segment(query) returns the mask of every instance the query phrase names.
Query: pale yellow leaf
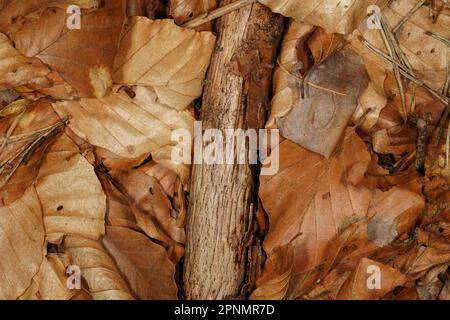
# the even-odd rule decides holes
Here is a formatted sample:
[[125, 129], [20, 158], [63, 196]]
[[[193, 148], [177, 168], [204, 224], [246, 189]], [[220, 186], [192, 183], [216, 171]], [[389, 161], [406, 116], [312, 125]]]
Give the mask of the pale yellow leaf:
[[105, 149], [121, 157], [133, 159], [147, 153], [152, 153], [154, 160], [163, 164], [168, 168], [174, 170], [182, 179], [185, 184], [189, 177], [189, 168], [185, 165], [179, 165], [171, 162], [171, 151], [176, 143], [170, 139], [172, 131], [178, 129], [185, 129], [192, 134], [194, 117], [187, 111], [178, 111], [158, 102], [154, 91], [141, 87], [136, 87], [136, 96], [132, 99], [124, 92], [113, 93], [102, 99], [82, 99], [77, 102], [57, 102], [53, 104], [55, 111], [61, 116], [70, 116], [71, 120], [68, 126], [80, 137], [91, 144]]
[[15, 299], [25, 292], [26, 289], [31, 285], [32, 279], [38, 272], [42, 262], [44, 254], [44, 230], [42, 218], [42, 212], [39, 201], [34, 187], [29, 187], [22, 197], [8, 206], [0, 207], [0, 289], [0, 299]]
[[115, 83], [140, 85], [152, 87], [160, 102], [178, 110], [184, 109], [202, 93], [203, 82], [215, 43], [215, 36], [210, 32], [198, 32], [176, 26], [173, 20], [151, 20], [144, 17], [133, 17], [124, 31], [124, 35], [121, 39], [118, 54], [116, 55], [113, 79]]
[[344, 34], [348, 33], [357, 28], [359, 24], [363, 21], [367, 14], [367, 10], [370, 5], [377, 5], [382, 8], [388, 1], [386, 0], [259, 0], [259, 2], [268, 6], [275, 12], [314, 25], [322, 27], [328, 32], [334, 32]]
[[77, 146], [66, 135], [62, 135], [50, 148], [44, 160], [37, 179], [36, 189], [43, 208], [45, 229], [47, 237], [53, 237], [59, 234], [78, 235], [97, 240], [104, 232], [104, 221], [106, 209], [106, 197], [92, 166], [85, 158], [80, 155]]
[[90, 292], [95, 300], [130, 300], [134, 299], [130, 293], [127, 284], [120, 274], [115, 263], [108, 254], [100, 241], [96, 241], [81, 237], [75, 236], [67, 236], [64, 242], [66, 252], [70, 255], [74, 265], [79, 266], [82, 275], [86, 280], [89, 286]]

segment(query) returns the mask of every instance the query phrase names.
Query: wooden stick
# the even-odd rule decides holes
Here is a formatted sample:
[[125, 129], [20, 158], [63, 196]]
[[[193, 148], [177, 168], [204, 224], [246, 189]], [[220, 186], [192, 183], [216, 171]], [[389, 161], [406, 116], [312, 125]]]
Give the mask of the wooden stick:
[[202, 25], [206, 23], [214, 20], [230, 13], [236, 10], [238, 10], [246, 6], [256, 2], [258, 0], [239, 0], [234, 2], [216, 9], [210, 12], [205, 13], [189, 21], [182, 25], [182, 27], [189, 28], [195, 28]]

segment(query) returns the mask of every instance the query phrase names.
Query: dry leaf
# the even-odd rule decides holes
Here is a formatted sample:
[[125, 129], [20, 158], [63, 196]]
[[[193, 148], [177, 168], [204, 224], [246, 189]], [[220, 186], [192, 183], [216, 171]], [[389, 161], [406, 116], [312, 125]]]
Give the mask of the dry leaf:
[[0, 162], [2, 166], [0, 174], [2, 187], [0, 191], [1, 203], [8, 204], [21, 197], [23, 193], [34, 181], [36, 177], [45, 152], [59, 130], [63, 123], [61, 122], [49, 103], [42, 101], [38, 101], [30, 104], [27, 100], [19, 100], [14, 103], [19, 103], [21, 107], [17, 114], [10, 117], [3, 118], [0, 122], [0, 132], [4, 133], [0, 141]]
[[81, 16], [80, 29], [68, 29], [66, 23], [67, 18], [66, 9], [58, 8], [46, 8], [38, 17], [32, 16], [24, 17], [16, 20], [12, 37], [17, 49], [28, 57], [37, 57], [56, 71], [76, 90], [81, 97], [103, 97], [108, 91], [112, 83], [112, 69], [118, 41], [124, 18], [121, 1], [106, 0], [104, 8], [81, 10]]
[[[169, 9], [170, 15], [179, 26], [186, 22], [200, 15], [200, 14], [207, 13], [217, 8], [218, 0], [171, 0], [169, 3]], [[211, 30], [212, 26], [212, 23], [207, 23], [195, 29], [199, 31], [207, 30]]]
[[113, 78], [115, 83], [139, 85], [151, 87], [155, 91], [158, 102], [169, 106], [177, 110], [183, 110], [202, 93], [203, 82], [205, 75], [215, 43], [215, 36], [209, 32], [197, 32], [176, 26], [172, 20], [150, 20], [144, 17], [132, 17], [124, 31], [115, 61], [114, 73]]
[[0, 4], [0, 32], [7, 33], [10, 29], [12, 24], [20, 17], [31, 14], [39, 14], [40, 11], [48, 7], [66, 8], [70, 5], [76, 5], [81, 8], [98, 8], [104, 1], [102, 0], [9, 0], [1, 6]]
[[[12, 46], [9, 40], [4, 34], [0, 33], [0, 88], [10, 88], [15, 89], [19, 92], [25, 94], [44, 95], [48, 94], [56, 98], [65, 98], [70, 99], [74, 97], [75, 93], [71, 87], [55, 72], [51, 70], [43, 63], [39, 59], [33, 58], [27, 58]], [[36, 93], [37, 90], [41, 93]]]
[[275, 119], [284, 116], [292, 109], [299, 97], [301, 88], [299, 82], [300, 76], [304, 75], [309, 68], [309, 62], [305, 55], [299, 55], [298, 50], [305, 47], [307, 39], [314, 30], [314, 26], [295, 21], [291, 21], [287, 30], [284, 36], [279, 56], [277, 62], [278, 64], [273, 77], [273, 96], [271, 105], [270, 115], [265, 127], [272, 128], [276, 127], [275, 123]]
[[52, 254], [48, 253], [42, 262], [39, 271], [35, 276], [32, 284], [20, 298], [23, 300], [69, 300], [75, 295], [76, 291], [68, 290], [66, 274], [66, 267], [57, 254]]
[[389, 1], [385, 0], [350, 0], [346, 1], [330, 0], [304, 0], [300, 1], [296, 0], [258, 0], [263, 4], [271, 8], [273, 11], [300, 21], [319, 26], [323, 28], [328, 32], [332, 32], [346, 34], [356, 29], [361, 22], [365, 19], [368, 13], [367, 10], [370, 5], [376, 5], [382, 8]]
[[[328, 160], [299, 146], [288, 140], [283, 141], [279, 146], [280, 158], [280, 169], [277, 175], [261, 177], [261, 186], [259, 194], [265, 210], [269, 216], [270, 228], [264, 242], [264, 249], [270, 254], [272, 248], [289, 242], [302, 232], [301, 227], [303, 218], [308, 212], [313, 222], [323, 214], [323, 223], [317, 222], [317, 226], [324, 227], [316, 231], [316, 227], [309, 231], [312, 237], [324, 245], [326, 244], [328, 239], [336, 234], [339, 227], [354, 215], [361, 218], [366, 214], [370, 200], [371, 191], [361, 186], [353, 186], [346, 177], [350, 169], [357, 164], [368, 166], [371, 160], [365, 145], [352, 129], [348, 129], [341, 147], [338, 148], [332, 158]], [[320, 231], [323, 235], [316, 237], [315, 233]], [[329, 214], [333, 217], [331, 224]], [[320, 215], [315, 218], [315, 212]], [[303, 234], [304, 238], [309, 234]]]
[[162, 246], [154, 243], [141, 233], [122, 227], [107, 227], [106, 234], [102, 241], [106, 249], [115, 260], [121, 272], [127, 280], [133, 295], [137, 298], [145, 300], [166, 299], [177, 299], [177, 287], [174, 280], [175, 270], [175, 266], [169, 259], [167, 253]]
[[178, 227], [175, 219], [172, 215], [172, 207], [169, 199], [158, 182], [155, 178], [146, 174], [140, 170], [130, 170], [130, 171], [119, 174], [114, 177], [120, 184], [130, 198], [138, 225], [151, 237], [172, 245], [181, 244], [185, 242], [184, 229]]
[[133, 229], [139, 231], [141, 230], [137, 224], [136, 219], [131, 206], [129, 199], [123, 194], [118, 190], [111, 180], [106, 174], [98, 173], [99, 178], [102, 184], [103, 189], [107, 197], [107, 208], [106, 219], [107, 225], [122, 227]]
[[[366, 258], [362, 258], [356, 268], [343, 284], [336, 298], [343, 300], [359, 300], [380, 299], [385, 295], [397, 287], [403, 285], [408, 281], [408, 277], [403, 274], [398, 270], [391, 267]], [[374, 268], [374, 267], [379, 269], [374, 269], [380, 272], [380, 287], [375, 289], [369, 288], [368, 284], [370, 273], [368, 273], [369, 268]]]
[[280, 247], [274, 248], [273, 253], [265, 263], [263, 274], [258, 279], [256, 284], [257, 288], [252, 293], [249, 298], [251, 300], [282, 300], [286, 297], [293, 266], [293, 259], [294, 251], [292, 245], [287, 244]]
[[174, 143], [171, 139], [172, 130], [185, 129], [193, 135], [193, 116], [187, 111], [178, 111], [158, 102], [154, 91], [139, 86], [136, 90], [136, 95], [133, 100], [124, 92], [113, 93], [102, 99], [82, 99], [78, 102], [57, 102], [53, 104], [55, 110], [61, 117], [70, 116], [71, 120], [68, 126], [80, 137], [91, 144], [105, 149], [121, 157], [135, 159], [147, 153], [152, 153], [153, 159], [158, 162], [175, 171], [182, 179], [184, 184], [188, 181], [190, 172], [188, 166], [175, 164], [171, 160], [171, 151]]
[[133, 300], [134, 298], [130, 293], [127, 285], [125, 281], [121, 276], [114, 262], [105, 250], [101, 242], [77, 236], [67, 236], [64, 241], [65, 250], [70, 256], [74, 265], [80, 266], [81, 274], [88, 283], [90, 292], [95, 300]]
[[8, 206], [0, 207], [0, 218], [1, 234], [0, 245], [0, 268], [2, 272], [0, 276], [0, 299], [15, 299], [24, 293], [27, 288], [31, 285], [32, 279], [38, 272], [44, 257], [44, 228], [42, 218], [42, 212], [39, 201], [34, 187], [29, 187], [22, 197]]
[[368, 83], [364, 66], [362, 59], [350, 49], [346, 48], [336, 53], [309, 71], [305, 90], [307, 91], [305, 99], [295, 100], [293, 109], [283, 117], [275, 120], [282, 135], [308, 149], [327, 157], [331, 155], [357, 106], [357, 99], [366, 87]]
[[61, 234], [82, 236], [87, 238], [98, 239], [104, 232], [104, 220], [106, 209], [106, 198], [103, 192], [102, 187], [91, 165], [87, 160], [80, 155], [77, 146], [66, 136], [62, 134], [51, 147], [45, 157], [37, 179], [36, 187], [39, 198], [42, 204], [46, 234], [49, 239], [59, 238]]
[[[442, 89], [447, 73], [447, 47], [445, 43], [431, 36], [426, 34], [426, 31], [432, 32], [446, 39], [450, 38], [450, 15], [444, 10], [435, 23], [430, 19], [428, 7], [422, 6], [406, 21], [396, 34], [396, 37], [401, 49], [405, 55], [419, 79], [423, 80], [433, 88], [439, 91]], [[369, 72], [373, 81], [376, 82], [377, 87], [382, 87], [382, 83], [383, 79], [374, 74], [378, 72], [385, 74], [392, 71], [391, 65], [362, 45], [358, 39], [352, 42], [353, 47], [366, 59], [366, 65], [371, 65]], [[381, 11], [392, 29], [408, 14], [418, 1], [402, 0], [392, 2]], [[373, 45], [385, 52], [387, 52], [379, 29], [368, 29], [365, 24], [361, 24], [358, 30], [355, 34], [360, 34]]]

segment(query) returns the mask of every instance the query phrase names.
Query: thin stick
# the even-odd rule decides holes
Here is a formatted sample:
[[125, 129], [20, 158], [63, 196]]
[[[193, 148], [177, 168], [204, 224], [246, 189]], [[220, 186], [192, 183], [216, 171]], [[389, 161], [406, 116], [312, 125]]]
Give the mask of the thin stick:
[[425, 34], [434, 38], [442, 42], [448, 46], [450, 47], [450, 40], [440, 35], [430, 31], [425, 31]]
[[22, 118], [24, 114], [26, 109], [24, 109], [23, 111], [14, 118], [13, 122], [9, 128], [8, 129], [6, 133], [0, 148], [0, 156], [2, 155], [7, 145], [7, 143], [10, 137], [16, 128]]
[[444, 85], [443, 90], [443, 92], [442, 92], [444, 96], [448, 96], [449, 95], [450, 85], [450, 49], [447, 49], [447, 78]]
[[[64, 117], [58, 122], [50, 126], [39, 129], [35, 131], [19, 134], [12, 136], [6, 141], [6, 145], [8, 145], [25, 140], [29, 139], [34, 138], [48, 131], [60, 126], [61, 124], [65, 124], [69, 121], [69, 117]], [[0, 138], [0, 143], [5, 143], [6, 138]]]
[[416, 104], [416, 87], [414, 84], [412, 87], [412, 91], [411, 108], [411, 112], [415, 112]]
[[400, 73], [407, 78], [416, 84], [421, 86], [446, 105], [449, 103], [450, 99], [447, 97], [436, 91], [430, 87], [424, 82], [409, 73], [405, 66], [394, 60], [391, 57], [381, 50], [377, 48], [363, 38], [359, 37], [362, 43], [369, 49], [376, 54], [380, 56], [388, 62], [394, 63], [399, 66]]
[[[380, 22], [382, 27], [380, 31], [385, 46], [387, 50], [390, 57], [394, 60], [398, 60], [393, 44], [394, 40], [390, 38], [387, 31], [389, 28], [385, 22], [383, 16], [380, 16]], [[400, 94], [403, 114], [403, 119], [406, 123], [408, 117], [406, 107], [406, 96], [402, 80], [400, 74], [400, 72], [398, 64], [391, 63], [399, 90]]]
[[214, 20], [230, 13], [236, 10], [238, 10], [244, 7], [256, 2], [258, 0], [239, 0], [234, 2], [216, 9], [210, 12], [205, 13], [189, 21], [182, 25], [182, 27], [189, 28], [195, 28], [202, 25], [206, 23]]
[[449, 122], [447, 131], [446, 148], [446, 159], [445, 166], [447, 170], [449, 166], [450, 148], [450, 122]]
[[324, 91], [342, 96], [347, 96], [347, 94], [345, 93], [339, 92], [335, 90], [327, 88], [311, 82], [309, 81], [305, 81], [305, 78], [300, 77], [296, 75], [291, 72], [285, 67], [281, 64], [279, 60], [277, 60], [277, 63], [280, 68], [285, 72], [299, 81], [303, 81], [309, 85], [317, 89], [323, 90]]
[[411, 18], [414, 13], [428, 0], [421, 0], [406, 14], [394, 28], [392, 31], [395, 33], [400, 29], [407, 20]]

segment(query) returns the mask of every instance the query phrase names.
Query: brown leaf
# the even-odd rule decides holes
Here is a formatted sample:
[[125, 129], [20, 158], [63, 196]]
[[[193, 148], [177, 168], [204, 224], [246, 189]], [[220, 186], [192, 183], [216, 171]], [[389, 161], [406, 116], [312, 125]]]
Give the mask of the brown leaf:
[[31, 102], [24, 100], [18, 100], [12, 104], [22, 103], [17, 115], [4, 118], [0, 120], [0, 130], [3, 134], [3, 138], [0, 139], [0, 151], [0, 163], [3, 165], [0, 173], [2, 187], [0, 191], [1, 203], [8, 204], [21, 197], [23, 193], [35, 180], [45, 152], [57, 133], [62, 124], [48, 102], [40, 101], [29, 104]]
[[122, 227], [107, 227], [106, 234], [102, 241], [106, 249], [116, 262], [120, 271], [124, 275], [127, 280], [133, 295], [137, 298], [145, 300], [166, 299], [177, 299], [177, 287], [174, 280], [175, 268], [163, 247], [154, 243], [141, 233]]
[[[170, 15], [179, 26], [186, 22], [194, 18], [195, 18], [201, 14], [206, 13], [217, 8], [218, 0], [171, 0], [169, 3], [169, 7]], [[210, 31], [212, 28], [212, 22], [203, 25], [195, 29], [201, 31]]]
[[158, 102], [156, 92], [139, 86], [136, 90], [136, 95], [133, 100], [124, 92], [113, 93], [101, 99], [82, 99], [77, 102], [66, 101], [53, 103], [54, 110], [61, 116], [70, 116], [71, 120], [68, 125], [79, 137], [93, 145], [103, 148], [120, 157], [134, 159], [151, 152], [153, 160], [163, 164], [177, 173], [184, 183], [188, 182], [190, 171], [187, 165], [174, 163], [171, 159], [171, 153], [174, 143], [171, 138], [172, 131], [178, 129], [185, 129], [192, 134], [194, 119], [188, 111], [178, 111]]
[[0, 33], [0, 87], [12, 88], [23, 94], [30, 94], [38, 97], [44, 95], [50, 95], [56, 98], [65, 98], [70, 99], [74, 97], [75, 93], [71, 87], [55, 72], [51, 70], [42, 62], [38, 59], [34, 58], [27, 58], [12, 46], [9, 40], [4, 34]]
[[0, 268], [2, 272], [0, 276], [0, 299], [15, 299], [24, 293], [27, 288], [31, 285], [32, 279], [38, 272], [44, 257], [44, 228], [42, 218], [42, 212], [39, 201], [34, 187], [29, 187], [20, 199], [7, 206], [0, 207], [0, 234], [1, 238], [0, 245]]
[[271, 108], [269, 118], [265, 127], [271, 128], [275, 128], [275, 119], [284, 116], [292, 109], [299, 98], [301, 89], [299, 81], [300, 77], [306, 73], [310, 66], [310, 62], [307, 58], [308, 54], [305, 54], [306, 48], [306, 42], [311, 33], [314, 31], [314, 27], [294, 20], [289, 25], [283, 39], [279, 56], [277, 62], [278, 64], [273, 77], [273, 96], [271, 104]]
[[172, 207], [171, 202], [158, 182], [154, 177], [150, 176], [139, 170], [131, 170], [117, 175], [114, 177], [126, 191], [129, 196], [134, 208], [132, 209], [135, 214], [138, 225], [151, 237], [172, 245], [184, 243], [185, 239], [184, 233], [184, 229], [177, 227], [176, 220], [172, 215]]
[[80, 155], [77, 147], [67, 136], [62, 135], [51, 147], [45, 157], [37, 178], [36, 187], [39, 198], [41, 202], [44, 215], [44, 221], [47, 237], [53, 240], [64, 235], [77, 235], [93, 239], [99, 239], [104, 232], [104, 218], [106, 210], [106, 198], [103, 192], [102, 187], [92, 167], [85, 158]]
[[[310, 236], [325, 245], [328, 239], [338, 233], [338, 228], [354, 215], [361, 217], [365, 216], [370, 202], [371, 191], [360, 186], [354, 186], [348, 182], [346, 176], [349, 170], [356, 164], [363, 164], [367, 166], [370, 162], [370, 157], [364, 144], [352, 129], [348, 129], [342, 144], [336, 151], [333, 157], [328, 160], [295, 144], [287, 139], [279, 145], [280, 159], [280, 169], [277, 175], [271, 176], [261, 176], [261, 182], [260, 195], [264, 208], [269, 216], [270, 227], [269, 232], [264, 242], [265, 251], [270, 253], [274, 247], [290, 242], [303, 231], [301, 226], [306, 213], [309, 217], [307, 224], [312, 223], [318, 225], [309, 230]], [[315, 232], [321, 232], [322, 236], [316, 237]], [[315, 221], [322, 216], [323, 222]], [[301, 236], [309, 238], [308, 233]], [[329, 215], [333, 216], [331, 224]], [[309, 168], [305, 172], [302, 168]]]
[[67, 236], [64, 241], [64, 246], [66, 251], [70, 256], [74, 265], [80, 266], [81, 274], [88, 283], [91, 294], [95, 300], [133, 300], [134, 298], [130, 293], [127, 285], [125, 281], [121, 276], [116, 265], [105, 250], [101, 242], [77, 236]]
[[[347, 300], [359, 300], [380, 299], [395, 288], [404, 284], [408, 281], [408, 278], [398, 270], [391, 267], [366, 258], [362, 258], [356, 268], [343, 284], [336, 299]], [[369, 288], [368, 283], [368, 278], [370, 275], [368, 272], [370, 267], [378, 268], [380, 277], [380, 288]]]
[[[370, 157], [364, 144], [352, 129], [348, 129], [342, 145], [328, 161], [317, 155], [302, 148], [287, 140], [280, 144], [280, 170], [277, 175], [270, 177], [262, 177], [260, 195], [263, 205], [269, 216], [270, 225], [269, 232], [264, 242], [264, 248], [270, 256], [274, 247], [288, 243], [294, 246], [294, 263], [288, 297], [298, 297], [302, 295], [330, 270], [335, 263], [350, 254], [355, 259], [366, 253], [388, 244], [413, 226], [423, 206], [423, 200], [421, 196], [411, 191], [395, 188], [388, 192], [372, 191], [361, 185], [353, 185], [351, 181], [358, 182], [354, 172], [350, 175], [355, 166], [368, 168]], [[364, 174], [363, 170], [357, 169], [360, 175]]]
[[364, 20], [367, 14], [367, 8], [371, 5], [377, 5], [382, 8], [388, 1], [386, 0], [353, 0], [349, 2], [344, 2], [336, 0], [325, 1], [321, 0], [305, 0], [301, 1], [293, 0], [258, 0], [263, 4], [267, 5], [275, 12], [311, 24], [320, 26], [328, 32], [334, 32], [344, 34], [351, 32]]
[[113, 78], [115, 83], [139, 85], [151, 87], [155, 91], [158, 101], [177, 110], [183, 110], [201, 94], [206, 71], [209, 65], [210, 59], [215, 43], [215, 36], [209, 32], [197, 32], [176, 26], [172, 20], [150, 20], [144, 17], [132, 17], [129, 23], [125, 28], [124, 35], [121, 39], [114, 65], [114, 73]]
[[56, 71], [76, 90], [81, 97], [102, 97], [108, 92], [112, 82], [112, 69], [118, 41], [124, 18], [121, 1], [106, 0], [104, 8], [81, 10], [81, 29], [68, 29], [66, 25], [67, 14], [65, 8], [45, 8], [39, 16], [28, 16], [18, 19], [15, 23], [15, 31], [12, 37], [17, 49], [28, 57], [37, 57]]
[[95, 8], [99, 7], [103, 0], [6, 0], [6, 3], [0, 3], [0, 32], [7, 33], [10, 29], [11, 25], [20, 17], [31, 14], [35, 14], [48, 7], [55, 7], [64, 8], [64, 9], [70, 5], [76, 5], [82, 8]]
[[141, 229], [137, 224], [135, 216], [131, 208], [131, 204], [129, 203], [129, 199], [116, 188], [111, 181], [111, 180], [106, 174], [98, 173], [98, 176], [102, 184], [105, 193], [107, 197], [107, 208], [106, 219], [107, 225], [129, 228], [135, 230], [140, 231]]
[[294, 251], [292, 245], [289, 244], [274, 248], [273, 253], [265, 263], [264, 271], [260, 278], [259, 277], [256, 284], [257, 289], [253, 291], [249, 298], [251, 300], [282, 300], [286, 297], [293, 266], [293, 259]]
[[75, 295], [76, 291], [71, 291], [67, 286], [66, 267], [57, 254], [48, 253], [42, 263], [38, 272], [33, 279], [32, 284], [20, 298], [23, 300], [69, 300]]

